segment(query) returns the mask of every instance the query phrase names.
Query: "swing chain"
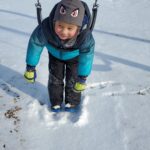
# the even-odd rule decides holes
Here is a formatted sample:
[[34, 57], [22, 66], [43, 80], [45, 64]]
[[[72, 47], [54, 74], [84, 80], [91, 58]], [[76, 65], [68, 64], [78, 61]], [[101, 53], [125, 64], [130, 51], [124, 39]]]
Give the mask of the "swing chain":
[[93, 7], [92, 9], [95, 10], [99, 7], [99, 3], [98, 5], [97, 2], [99, 0], [95, 0], [95, 4], [94, 2]]
[[36, 8], [41, 8], [41, 2], [40, 4], [39, 0], [37, 0], [37, 3], [35, 4]]

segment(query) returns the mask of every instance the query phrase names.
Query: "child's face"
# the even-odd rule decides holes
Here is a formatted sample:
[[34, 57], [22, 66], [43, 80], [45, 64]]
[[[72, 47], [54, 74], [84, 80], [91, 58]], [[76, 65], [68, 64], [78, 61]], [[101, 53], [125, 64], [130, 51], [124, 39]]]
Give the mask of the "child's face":
[[65, 40], [70, 39], [77, 35], [78, 33], [78, 26], [74, 25], [59, 21], [56, 21], [55, 24], [55, 32], [61, 40]]

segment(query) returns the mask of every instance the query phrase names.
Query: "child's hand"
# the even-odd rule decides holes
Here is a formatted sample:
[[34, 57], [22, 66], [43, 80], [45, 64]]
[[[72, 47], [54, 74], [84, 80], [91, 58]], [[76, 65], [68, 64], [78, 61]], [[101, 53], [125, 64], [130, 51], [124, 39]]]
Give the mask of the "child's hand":
[[86, 77], [82, 76], [81, 76], [79, 77], [78, 78], [78, 79], [74, 86], [73, 90], [78, 93], [79, 93], [85, 90], [86, 88]]
[[27, 81], [27, 82], [32, 83], [34, 83], [36, 78], [36, 71], [35, 67], [27, 65], [25, 74], [24, 75], [24, 76]]

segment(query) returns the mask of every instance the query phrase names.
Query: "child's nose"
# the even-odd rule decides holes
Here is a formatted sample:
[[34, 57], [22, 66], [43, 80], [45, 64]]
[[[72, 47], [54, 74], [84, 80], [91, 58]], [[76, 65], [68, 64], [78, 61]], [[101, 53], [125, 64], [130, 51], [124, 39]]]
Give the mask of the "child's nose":
[[66, 34], [67, 33], [67, 29], [65, 27], [62, 31], [63, 34]]

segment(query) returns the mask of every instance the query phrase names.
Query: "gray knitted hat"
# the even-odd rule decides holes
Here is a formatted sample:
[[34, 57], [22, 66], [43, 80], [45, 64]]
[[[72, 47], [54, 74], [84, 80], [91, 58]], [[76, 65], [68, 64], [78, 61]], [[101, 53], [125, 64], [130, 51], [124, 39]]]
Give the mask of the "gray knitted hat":
[[82, 26], [82, 22], [84, 17], [85, 10], [83, 5], [81, 1], [79, 0], [61, 0], [58, 4], [56, 9], [54, 17], [54, 21], [62, 21], [67, 23], [76, 25], [78, 26]]

